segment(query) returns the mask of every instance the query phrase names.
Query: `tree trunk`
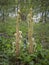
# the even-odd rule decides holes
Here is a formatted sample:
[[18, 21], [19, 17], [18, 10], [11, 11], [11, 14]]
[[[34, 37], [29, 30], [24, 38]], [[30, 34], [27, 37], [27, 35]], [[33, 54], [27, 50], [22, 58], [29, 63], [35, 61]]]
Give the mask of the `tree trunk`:
[[45, 18], [44, 16], [45, 20], [44, 18], [46, 24], [46, 10], [45, 12]]
[[3, 12], [2, 16], [3, 15], [2, 21], [4, 22], [5, 18], [4, 17], [4, 9]]

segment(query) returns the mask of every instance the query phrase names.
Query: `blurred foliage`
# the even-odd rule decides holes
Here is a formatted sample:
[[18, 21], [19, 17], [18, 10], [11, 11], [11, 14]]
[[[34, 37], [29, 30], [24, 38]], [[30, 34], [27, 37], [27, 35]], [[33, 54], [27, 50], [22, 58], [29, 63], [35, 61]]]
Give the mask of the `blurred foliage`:
[[49, 32], [48, 27], [49, 29], [49, 23], [37, 23], [39, 24], [35, 24], [34, 27], [34, 38], [35, 38], [37, 43], [41, 43], [43, 46], [43, 47], [48, 49], [49, 47]]
[[[4, 23], [3, 22], [0, 24], [0, 51], [4, 52], [2, 54], [6, 54], [4, 56], [7, 56], [2, 59], [6, 59], [4, 61], [5, 64], [4, 65], [10, 65], [11, 64], [11, 65], [16, 65], [16, 62], [19, 62], [20, 63], [21, 62], [21, 63], [24, 63], [29, 65], [49, 65], [49, 51], [47, 50], [47, 48], [49, 48], [48, 46], [48, 43], [49, 43], [49, 30], [48, 29], [49, 28], [49, 24], [48, 23], [43, 24], [43, 23], [33, 23], [34, 24], [34, 35], [33, 35], [35, 39], [35, 41], [37, 43], [37, 46], [36, 46], [36, 52], [34, 54], [28, 54], [28, 52], [27, 52], [27, 47], [25, 48], [24, 45], [22, 45], [22, 48], [20, 49], [21, 51], [20, 51], [20, 54], [19, 57], [16, 57], [16, 53], [15, 53], [15, 50], [13, 51], [13, 46], [12, 43], [15, 41], [14, 33], [16, 32], [16, 18], [15, 19], [9, 18], [9, 20], [7, 22]], [[27, 30], [28, 30], [26, 21], [22, 21], [20, 22], [20, 30], [22, 30], [22, 33], [23, 33], [22, 36], [23, 36], [23, 39], [26, 38], [27, 39]], [[24, 40], [23, 40], [23, 44], [26, 44], [24, 43]], [[1, 35], [1, 33], [5, 33]], [[42, 39], [44, 43], [42, 43]], [[43, 49], [43, 47], [46, 49]], [[6, 62], [6, 60], [8, 61]], [[41, 44], [42, 43], [42, 45]], [[45, 45], [45, 44], [47, 44]], [[14, 48], [15, 49], [15, 47]], [[8, 57], [6, 58], [6, 57]], [[18, 59], [18, 61], [17, 60]], [[43, 45], [44, 44], [44, 45]], [[43, 46], [42, 46], [43, 45]], [[6, 64], [7, 63], [7, 64]]]
[[[45, 22], [47, 22], [46, 18], [49, 18], [49, 17], [47, 17], [49, 13], [48, 10], [49, 12], [49, 0], [0, 0], [0, 9], [1, 15], [0, 19], [4, 19], [1, 21], [0, 22], [0, 65], [17, 65], [17, 61], [18, 62], [21, 64], [22, 63], [23, 64], [24, 62], [24, 65], [49, 65], [49, 49], [48, 51], [49, 47], [49, 23], [34, 23], [33, 26], [34, 24], [33, 28], [34, 26], [33, 36], [35, 39], [36, 44], [37, 42], [36, 50], [33, 54], [29, 54], [27, 50], [27, 45], [26, 41], [28, 38], [27, 37], [28, 31], [27, 33], [28, 29], [28, 26], [25, 20], [24, 22], [25, 19], [26, 21], [26, 17], [29, 11], [30, 7], [34, 8], [33, 9], [33, 16], [35, 14], [42, 13], [44, 18], [41, 19], [44, 19]], [[8, 15], [9, 17], [9, 11], [11, 14], [11, 11], [14, 12], [16, 7], [18, 8], [19, 5], [21, 12], [21, 16], [23, 20], [23, 21], [22, 21], [18, 24], [20, 24], [20, 29], [22, 32], [23, 39], [21, 40], [23, 41], [22, 44], [20, 51], [20, 53], [19, 57], [16, 56], [15, 49], [16, 45], [14, 48], [13, 50], [13, 46], [12, 43], [15, 42], [15, 38], [14, 35], [16, 31], [16, 18], [12, 19], [14, 18], [9, 18], [8, 16], [8, 20], [5, 21], [5, 19]], [[25, 44], [26, 47], [24, 47]], [[24, 39], [25, 37], [25, 41]]]

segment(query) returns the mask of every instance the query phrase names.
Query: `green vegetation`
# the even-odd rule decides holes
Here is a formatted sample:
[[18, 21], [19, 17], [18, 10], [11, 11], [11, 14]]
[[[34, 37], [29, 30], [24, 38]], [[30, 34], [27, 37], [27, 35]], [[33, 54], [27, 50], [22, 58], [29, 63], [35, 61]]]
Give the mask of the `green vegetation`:
[[[47, 31], [49, 31], [48, 29], [49, 27], [48, 23], [45, 24], [41, 23], [34, 23], [34, 37], [37, 44], [36, 51], [34, 54], [28, 54], [27, 50], [26, 52], [27, 49], [25, 49], [22, 47], [20, 54], [18, 58], [18, 62], [22, 61], [21, 62], [26, 64], [27, 64], [27, 63], [31, 65], [33, 64], [34, 65], [39, 65], [37, 64], [42, 65], [49, 65], [49, 60], [48, 62], [49, 58], [49, 51], [46, 49], [49, 49], [48, 45], [49, 41], [49, 37], [47, 36], [49, 36]], [[5, 23], [7, 24], [3, 23], [7, 26], [5, 27], [6, 26], [2, 27], [2, 30], [0, 26], [0, 30], [3, 34], [3, 32], [5, 33], [1, 36], [0, 37], [0, 51], [3, 50], [1, 51], [5, 51], [1, 53], [8, 57], [9, 58], [6, 58], [4, 62], [5, 62], [5, 64], [6, 65], [6, 63], [8, 64], [15, 65], [16, 63], [16, 55], [15, 50], [13, 51], [12, 41], [13, 43], [15, 40], [14, 34], [16, 30], [15, 27], [16, 29], [16, 19], [8, 19], [10, 20]], [[26, 22], [23, 21], [19, 24], [21, 24], [20, 29], [21, 29], [23, 33], [23, 36], [25, 39], [26, 35], [27, 31], [26, 33], [27, 29], [27, 25]], [[41, 42], [44, 38], [45, 41], [43, 47], [41, 45], [42, 42]], [[3, 25], [2, 22], [1, 25]], [[45, 49], [43, 49], [44, 46]], [[24, 23], [24, 24], [23, 25], [23, 23]], [[41, 36], [41, 34], [42, 34], [42, 35]], [[45, 40], [45, 38], [46, 38], [46, 39]], [[46, 44], [46, 45], [45, 46], [45, 44]], [[14, 47], [14, 49], [15, 49], [15, 48]], [[6, 61], [7, 59], [7, 62]]]
[[[49, 0], [22, 0], [24, 1], [20, 0], [0, 0], [0, 65], [49, 65]], [[33, 15], [32, 13], [33, 16], [41, 13], [41, 15], [39, 23], [37, 23], [33, 22], [33, 33], [32, 37], [33, 37], [36, 44], [35, 50], [34, 53], [30, 54], [28, 51], [28, 44], [29, 46], [28, 41], [28, 24], [29, 20], [27, 23], [27, 16], [31, 7], [32, 7], [33, 11]], [[15, 46], [16, 42], [16, 38], [14, 34], [17, 32], [16, 30], [17, 16], [12, 17], [12, 16], [9, 15], [11, 14], [13, 15], [17, 13], [16, 8], [21, 10], [20, 17], [21, 17], [21, 21], [19, 23], [19, 27], [20, 25], [19, 30], [22, 31], [22, 41], [19, 42], [21, 42], [20, 47], [20, 49], [19, 56], [16, 55], [16, 44]]]

